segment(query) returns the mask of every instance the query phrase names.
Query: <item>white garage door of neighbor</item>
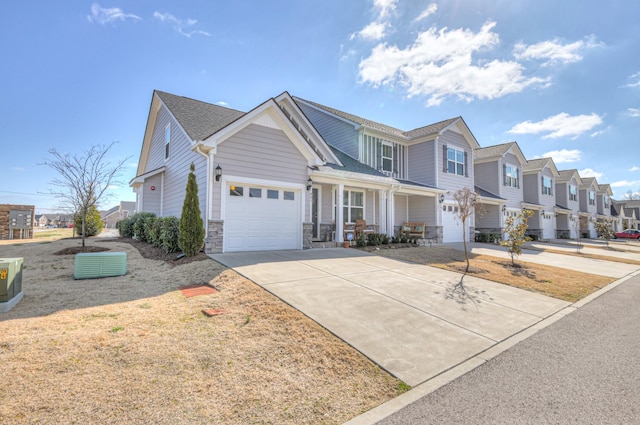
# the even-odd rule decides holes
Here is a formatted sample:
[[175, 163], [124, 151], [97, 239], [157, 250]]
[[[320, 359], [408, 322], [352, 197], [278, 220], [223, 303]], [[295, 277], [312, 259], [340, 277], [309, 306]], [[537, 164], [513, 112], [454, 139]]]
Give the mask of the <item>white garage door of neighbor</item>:
[[442, 217], [443, 227], [443, 243], [462, 242], [463, 240], [463, 227], [458, 215], [458, 207], [454, 205], [443, 205]]
[[542, 238], [545, 239], [555, 239], [554, 222], [554, 215], [546, 213], [542, 217], [542, 229], [543, 233]]
[[226, 200], [224, 224], [224, 252], [241, 251], [256, 251], [290, 249], [301, 249], [300, 190], [288, 188], [266, 187], [244, 184], [226, 184]]

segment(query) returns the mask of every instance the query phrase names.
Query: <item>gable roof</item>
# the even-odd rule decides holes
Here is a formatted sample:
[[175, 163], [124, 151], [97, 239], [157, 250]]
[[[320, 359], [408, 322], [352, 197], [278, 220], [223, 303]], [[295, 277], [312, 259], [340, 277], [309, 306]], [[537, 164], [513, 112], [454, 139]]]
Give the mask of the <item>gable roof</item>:
[[559, 170], [559, 175], [557, 179], [557, 182], [568, 182], [575, 176], [577, 184], [580, 185], [582, 184], [582, 180], [577, 170], [575, 169], [570, 169], [568, 170]]
[[523, 166], [523, 172], [528, 173], [538, 172], [542, 171], [545, 167], [550, 169], [555, 177], [559, 176], [559, 172], [552, 158], [546, 157], [538, 158], [530, 160]]
[[451, 118], [435, 123], [417, 128], [412, 130], [406, 131], [374, 121], [330, 107], [311, 101], [294, 96], [293, 99], [297, 102], [301, 102], [318, 109], [322, 110], [353, 124], [356, 127], [363, 127], [377, 131], [404, 141], [411, 141], [432, 136], [436, 136], [440, 134], [450, 127], [459, 122], [463, 124], [465, 130], [473, 141], [474, 147], [479, 147], [478, 143], [461, 116]]
[[593, 186], [596, 190], [598, 186], [598, 185], [595, 177], [585, 177], [583, 178], [582, 179], [582, 184], [580, 185], [580, 189], [587, 189]]
[[205, 139], [221, 129], [225, 127], [237, 119], [245, 115], [247, 113], [228, 108], [156, 90], [155, 92], [169, 110], [191, 139], [195, 141], [200, 141]]
[[598, 192], [600, 192], [608, 195], [611, 196], [613, 195], [613, 192], [611, 187], [610, 184], [598, 184]]
[[516, 141], [490, 146], [474, 149], [474, 163], [483, 162], [488, 162], [488, 160], [496, 160], [502, 157], [509, 152], [515, 155], [519, 160], [521, 164], [526, 164], [527, 161], [517, 143]]

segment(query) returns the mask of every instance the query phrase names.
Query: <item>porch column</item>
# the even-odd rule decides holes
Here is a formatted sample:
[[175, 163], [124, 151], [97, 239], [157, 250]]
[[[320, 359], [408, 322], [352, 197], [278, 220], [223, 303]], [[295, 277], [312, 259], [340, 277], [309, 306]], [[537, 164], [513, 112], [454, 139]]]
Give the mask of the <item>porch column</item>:
[[335, 237], [336, 241], [341, 243], [344, 242], [344, 233], [343, 229], [344, 223], [343, 204], [343, 200], [344, 184], [338, 184], [335, 191], [336, 219], [336, 233]]
[[379, 189], [379, 232], [387, 235], [387, 192]]
[[395, 211], [395, 199], [393, 190], [389, 190], [387, 195], [388, 199], [387, 225], [387, 235], [392, 237], [394, 233]]

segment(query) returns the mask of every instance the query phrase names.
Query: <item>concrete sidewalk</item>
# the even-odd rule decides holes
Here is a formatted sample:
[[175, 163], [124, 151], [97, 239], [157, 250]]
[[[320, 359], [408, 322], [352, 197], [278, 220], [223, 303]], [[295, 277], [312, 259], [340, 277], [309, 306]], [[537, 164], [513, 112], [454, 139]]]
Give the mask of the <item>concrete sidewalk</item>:
[[416, 386], [489, 349], [500, 342], [536, 324], [566, 307], [569, 303], [493, 282], [471, 277], [465, 277], [466, 293], [452, 290], [462, 275], [452, 272], [376, 256], [357, 250], [338, 248], [298, 251], [282, 251], [216, 254], [210, 257], [231, 268], [260, 285], [302, 312], [360, 351], [383, 368], [409, 385]]

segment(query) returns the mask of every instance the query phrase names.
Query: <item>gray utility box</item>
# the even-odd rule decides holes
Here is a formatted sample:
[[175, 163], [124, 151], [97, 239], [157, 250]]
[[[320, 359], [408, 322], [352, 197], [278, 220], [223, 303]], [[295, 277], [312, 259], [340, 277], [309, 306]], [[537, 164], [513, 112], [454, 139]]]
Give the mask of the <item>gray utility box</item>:
[[75, 255], [74, 274], [74, 279], [83, 279], [107, 277], [126, 275], [127, 271], [127, 256], [126, 252], [97, 252], [95, 253], [80, 253]]
[[11, 309], [22, 297], [22, 280], [23, 258], [0, 258], [0, 312], [5, 312]]

